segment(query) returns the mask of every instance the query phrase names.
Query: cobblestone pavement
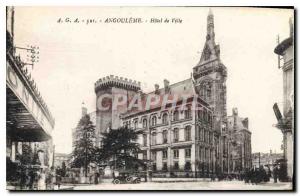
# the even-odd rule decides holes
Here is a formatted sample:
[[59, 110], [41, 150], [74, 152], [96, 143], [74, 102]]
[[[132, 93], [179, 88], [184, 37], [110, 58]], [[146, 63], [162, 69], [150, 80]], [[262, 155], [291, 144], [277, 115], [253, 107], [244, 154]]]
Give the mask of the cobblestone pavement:
[[153, 182], [143, 182], [139, 184], [123, 184], [115, 185], [111, 183], [104, 183], [96, 185], [83, 185], [75, 186], [73, 190], [292, 190], [292, 183], [282, 183], [282, 182], [275, 184], [273, 182], [257, 184], [257, 185], [246, 184], [241, 181], [227, 181], [209, 182], [203, 181], [201, 182], [167, 182], [163, 183]]

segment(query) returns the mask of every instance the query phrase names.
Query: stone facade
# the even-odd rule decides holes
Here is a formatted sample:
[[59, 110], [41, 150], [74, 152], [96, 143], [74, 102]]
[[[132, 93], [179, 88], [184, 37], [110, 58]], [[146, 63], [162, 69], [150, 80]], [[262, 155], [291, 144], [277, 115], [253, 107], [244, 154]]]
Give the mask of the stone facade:
[[230, 171], [228, 169], [229, 158], [228, 155], [229, 136], [226, 130], [226, 119], [227, 115], [226, 108], [226, 87], [227, 69], [221, 61], [220, 56], [220, 47], [215, 43], [214, 22], [214, 17], [210, 9], [207, 19], [207, 31], [206, 40], [202, 54], [200, 60], [197, 65], [193, 69], [193, 77], [195, 80], [195, 87], [197, 92], [210, 106], [214, 112], [214, 116], [213, 117], [214, 121], [213, 128], [218, 134], [218, 151], [216, 152], [217, 160], [217, 166], [219, 171], [220, 169], [222, 173]]
[[[157, 84], [154, 91], [149, 93], [142, 93], [139, 82], [112, 76], [108, 76], [99, 80], [95, 84], [95, 90], [97, 102], [96, 129], [98, 132], [98, 142], [101, 143], [101, 132], [107, 131], [111, 128], [117, 128], [121, 126], [126, 126], [142, 132], [139, 136], [139, 142], [141, 146], [141, 152], [135, 155], [141, 159], [151, 160], [149, 168], [157, 174], [168, 176], [173, 175], [187, 175], [208, 176], [212, 174], [223, 175], [229, 174], [233, 172], [232, 152], [239, 150], [233, 150], [232, 144], [236, 143], [241, 147], [242, 151], [238, 153], [239, 156], [234, 158], [239, 165], [237, 160], [241, 160], [241, 171], [251, 166], [251, 133], [248, 129], [248, 125], [237, 131], [236, 134], [231, 135], [232, 132], [228, 130], [226, 106], [226, 87], [227, 69], [220, 60], [220, 46], [215, 44], [214, 21], [214, 16], [210, 10], [207, 20], [207, 33], [205, 45], [199, 62], [193, 69], [192, 77], [170, 85], [169, 80], [164, 80], [164, 87], [160, 89]], [[160, 100], [157, 104], [150, 107], [143, 107], [140, 109], [128, 109], [129, 102], [138, 94], [141, 99], [142, 107], [150, 97]], [[119, 95], [126, 95], [128, 102], [124, 103], [117, 109], [111, 109], [112, 104]], [[177, 96], [176, 106], [170, 105], [166, 107], [162, 107], [162, 101], [166, 96], [168, 101], [173, 100]], [[107, 106], [109, 109], [105, 111], [100, 109]]]
[[276, 118], [277, 116], [278, 122], [277, 127], [282, 131], [283, 135], [283, 142], [284, 158], [287, 163], [287, 175], [289, 179], [293, 179], [294, 149], [294, 25], [291, 17], [290, 22], [290, 36], [277, 45], [274, 51], [278, 55], [279, 61], [281, 57], [283, 60], [283, 66], [278, 68], [282, 68], [283, 72], [283, 116], [277, 113]]
[[[152, 164], [152, 170], [155, 172], [170, 172], [166, 175], [181, 175], [181, 171], [188, 172], [197, 172], [200, 174], [207, 175], [215, 172], [216, 158], [216, 133], [212, 128], [213, 122], [212, 115], [212, 111], [206, 102], [199, 98], [195, 98], [196, 92], [194, 88], [194, 83], [192, 79], [188, 79], [174, 84], [144, 95], [144, 99], [154, 94], [160, 97], [168, 95], [170, 99], [176, 95], [181, 95], [185, 94], [187, 99], [186, 104], [183, 105], [182, 99], [179, 98], [175, 107], [167, 107], [163, 110], [160, 104], [147, 110], [127, 112], [122, 115], [123, 125], [143, 132], [139, 137], [139, 142], [142, 147], [142, 152], [138, 153], [138, 158], [151, 160]], [[199, 110], [193, 109], [195, 104]]]

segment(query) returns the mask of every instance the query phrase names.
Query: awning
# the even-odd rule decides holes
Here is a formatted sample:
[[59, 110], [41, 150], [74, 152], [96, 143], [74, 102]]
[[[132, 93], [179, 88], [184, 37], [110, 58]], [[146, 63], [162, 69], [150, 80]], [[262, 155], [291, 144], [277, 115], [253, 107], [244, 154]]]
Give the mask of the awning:
[[51, 139], [51, 133], [54, 126], [54, 120], [49, 112], [36, 87], [34, 81], [30, 77], [27, 72], [24, 68], [16, 58], [10, 54], [7, 54], [6, 69], [6, 108], [6, 123], [7, 127], [6, 132], [9, 137], [14, 141], [35, 142], [46, 141]]
[[34, 142], [46, 141], [52, 138], [51, 137], [51, 136], [44, 131], [43, 129], [21, 102], [18, 99], [11, 90], [7, 86], [6, 90], [6, 94], [7, 98], [6, 99], [7, 103], [6, 116], [7, 134], [13, 141]]

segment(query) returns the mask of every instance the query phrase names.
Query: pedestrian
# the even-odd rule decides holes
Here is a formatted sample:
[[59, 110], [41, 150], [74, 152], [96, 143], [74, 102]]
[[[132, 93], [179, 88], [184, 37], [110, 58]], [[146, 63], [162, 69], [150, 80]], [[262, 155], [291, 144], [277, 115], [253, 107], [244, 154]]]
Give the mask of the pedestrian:
[[41, 167], [38, 177], [38, 190], [46, 190], [46, 177], [45, 172]]
[[26, 172], [28, 171], [25, 169], [21, 169], [20, 184], [20, 189], [23, 190], [21, 189], [26, 189], [27, 174]]
[[276, 165], [273, 170], [274, 183], [277, 183], [278, 175], [278, 169], [277, 165]]
[[61, 183], [61, 177], [58, 173], [56, 176], [56, 183], [58, 187], [58, 189], [60, 189]]
[[99, 177], [99, 173], [97, 171], [95, 174], [94, 183], [97, 184], [99, 183], [99, 179], [98, 181]]
[[244, 178], [246, 184], [250, 183], [249, 182], [249, 180], [250, 178], [249, 179], [250, 175], [249, 177], [250, 173], [248, 167], [245, 171]]

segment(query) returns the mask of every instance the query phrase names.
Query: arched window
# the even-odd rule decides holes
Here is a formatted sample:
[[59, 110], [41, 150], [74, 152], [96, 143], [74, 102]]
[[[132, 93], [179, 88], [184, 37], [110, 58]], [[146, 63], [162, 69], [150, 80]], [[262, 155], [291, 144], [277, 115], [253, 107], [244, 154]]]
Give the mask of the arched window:
[[203, 119], [206, 123], [207, 121], [207, 112], [205, 108], [203, 111]]
[[157, 117], [155, 116], [153, 116], [151, 121], [151, 125], [154, 126], [156, 126], [157, 122]]
[[143, 146], [147, 146], [147, 134], [143, 134]]
[[143, 119], [142, 124], [143, 124], [143, 128], [146, 128], [147, 126], [147, 119], [145, 119], [147, 118]]
[[162, 123], [164, 124], [168, 124], [168, 114], [166, 113], [164, 113], [162, 117]]
[[210, 100], [212, 96], [212, 85], [211, 81], [204, 81], [200, 86], [200, 97], [201, 97], [205, 100]]
[[177, 128], [175, 128], [173, 132], [173, 136], [174, 142], [178, 142], [179, 140], [179, 129]]
[[191, 126], [186, 126], [185, 129], [185, 141], [190, 141], [191, 139]]
[[168, 142], [168, 138], [167, 140], [168, 136], [168, 132], [169, 131], [165, 130], [163, 132], [163, 143], [167, 143]]
[[134, 123], [134, 129], [137, 129], [138, 127], [138, 120], [135, 120]]
[[179, 119], [179, 113], [176, 109], [173, 114], [173, 119], [174, 121], [178, 121]]
[[186, 115], [184, 115], [185, 119], [187, 119], [191, 118], [191, 109], [188, 105], [187, 109], [186, 109], [184, 114]]

